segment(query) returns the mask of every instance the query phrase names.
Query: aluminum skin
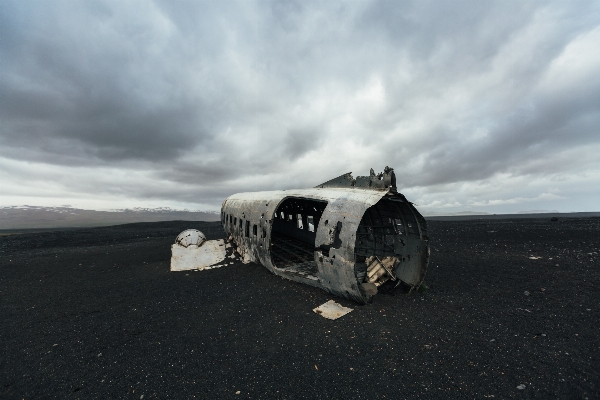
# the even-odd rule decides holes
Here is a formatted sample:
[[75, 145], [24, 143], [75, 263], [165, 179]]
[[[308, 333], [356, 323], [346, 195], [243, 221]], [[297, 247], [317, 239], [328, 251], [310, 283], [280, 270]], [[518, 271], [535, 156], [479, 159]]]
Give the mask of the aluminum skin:
[[259, 262], [275, 275], [323, 289], [335, 295], [347, 298], [362, 304], [368, 303], [377, 291], [376, 287], [384, 283], [398, 285], [402, 282], [412, 288], [418, 287], [424, 280], [429, 257], [429, 249], [426, 221], [412, 204], [401, 194], [396, 191], [393, 169], [386, 167], [385, 173], [377, 175], [371, 170], [371, 176], [352, 178], [350, 172], [314, 188], [305, 189], [242, 193], [232, 195], [222, 203], [221, 222], [229, 238], [235, 245], [244, 262]]

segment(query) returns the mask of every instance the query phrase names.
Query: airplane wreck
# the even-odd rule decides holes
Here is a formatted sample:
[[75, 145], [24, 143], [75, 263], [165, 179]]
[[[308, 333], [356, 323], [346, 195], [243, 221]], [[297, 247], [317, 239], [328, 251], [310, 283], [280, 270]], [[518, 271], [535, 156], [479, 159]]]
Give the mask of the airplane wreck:
[[233, 194], [222, 203], [221, 224], [244, 261], [260, 263], [275, 275], [323, 289], [330, 293], [350, 299], [362, 304], [369, 302], [381, 285], [407, 285], [411, 290], [420, 286], [425, 276], [429, 258], [429, 248], [426, 221], [413, 205], [402, 194], [397, 192], [394, 169], [386, 167], [383, 173], [375, 174], [372, 168], [369, 176], [359, 176], [355, 179], [348, 173], [309, 189], [285, 190]]

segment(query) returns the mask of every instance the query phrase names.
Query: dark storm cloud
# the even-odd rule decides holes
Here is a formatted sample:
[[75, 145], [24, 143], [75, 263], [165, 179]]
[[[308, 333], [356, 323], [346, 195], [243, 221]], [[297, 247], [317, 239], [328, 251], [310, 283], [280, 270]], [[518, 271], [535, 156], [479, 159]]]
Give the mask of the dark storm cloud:
[[[180, 55], [174, 54], [172, 46], [176, 44], [175, 37], [163, 39], [161, 30], [151, 26], [156, 22], [168, 25], [168, 21], [139, 21], [115, 20], [114, 14], [120, 10], [110, 10], [117, 4], [85, 3], [45, 3], [39, 4], [27, 3], [15, 12], [15, 19], [24, 25], [17, 26], [3, 47], [5, 72], [2, 76], [0, 101], [3, 105], [0, 115], [3, 121], [2, 140], [5, 147], [38, 148], [43, 151], [41, 158], [61, 156], [60, 149], [53, 148], [52, 141], [64, 139], [79, 143], [82, 150], [81, 163], [93, 162], [94, 158], [108, 160], [138, 158], [150, 160], [173, 159], [183, 152], [206, 138], [208, 129], [215, 122], [213, 106], [204, 103], [202, 98], [186, 92], [176, 64]], [[53, 149], [54, 154], [47, 154], [47, 149]]]
[[[3, 91], [7, 104], [0, 115], [5, 121], [4, 136], [5, 145], [26, 148], [42, 146], [46, 149], [52, 146], [53, 141], [64, 140], [81, 144], [84, 154], [107, 160], [135, 158], [150, 159], [173, 159], [188, 147], [194, 145], [202, 136], [202, 126], [194, 115], [198, 108], [186, 109], [182, 107], [163, 107], [155, 109], [141, 105], [116, 88], [111, 95], [101, 94], [94, 100], [78, 91], [69, 99], [58, 99], [51, 93], [35, 93], [5, 87]], [[53, 152], [61, 153], [60, 149], [55, 148]], [[52, 157], [56, 154], [45, 154]]]
[[[578, 146], [599, 146], [600, 64], [593, 54], [598, 42], [599, 6], [585, 2], [406, 2], [386, 1], [352, 2], [269, 1], [187, 2], [156, 1], [3, 2], [0, 6], [0, 156], [8, 160], [40, 162], [49, 165], [84, 168], [107, 167], [149, 175], [136, 181], [123, 178], [123, 193], [133, 198], [172, 198], [182, 201], [212, 202], [233, 191], [313, 185], [354, 168], [357, 175], [391, 164], [400, 172], [399, 181], [403, 188], [485, 180], [500, 173], [545, 175], [559, 170], [543, 160]], [[73, 179], [72, 184], [86, 189], [88, 184]]]

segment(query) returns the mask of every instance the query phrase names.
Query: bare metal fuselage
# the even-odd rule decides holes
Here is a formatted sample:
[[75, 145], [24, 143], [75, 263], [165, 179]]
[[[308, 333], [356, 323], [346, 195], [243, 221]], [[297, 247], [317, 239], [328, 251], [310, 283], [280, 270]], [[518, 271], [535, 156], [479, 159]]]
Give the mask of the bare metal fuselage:
[[244, 261], [260, 263], [275, 274], [292, 280], [321, 288], [333, 294], [362, 303], [368, 302], [378, 286], [389, 281], [402, 282], [414, 288], [423, 282], [428, 263], [429, 251], [426, 222], [414, 206], [392, 188], [367, 189], [359, 187], [319, 187], [308, 189], [233, 194], [223, 202], [221, 216], [223, 227], [236, 245]]

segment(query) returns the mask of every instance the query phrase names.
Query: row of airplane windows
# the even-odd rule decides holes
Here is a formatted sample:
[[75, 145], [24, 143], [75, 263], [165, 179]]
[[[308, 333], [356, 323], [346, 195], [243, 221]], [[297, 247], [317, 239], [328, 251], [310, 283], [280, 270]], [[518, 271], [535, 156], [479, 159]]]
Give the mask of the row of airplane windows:
[[[222, 214], [222, 222], [224, 225], [228, 221], [234, 227], [238, 225], [238, 221], [237, 217], [223, 213]], [[239, 220], [239, 228], [242, 229], [245, 227], [245, 237], [250, 237], [250, 221], [246, 220], [244, 225], [244, 221], [241, 217]], [[258, 236], [258, 227], [255, 223], [252, 227], [252, 232], [254, 236]], [[266, 237], [266, 232], [263, 228], [262, 233], [262, 238]]]
[[[232, 216], [222, 212], [222, 223], [224, 224], [228, 222], [234, 226], [237, 226], [237, 217]], [[314, 217], [310, 215], [306, 217], [306, 222], [307, 228], [310, 233], [315, 231]], [[298, 229], [304, 229], [303, 217], [302, 214], [296, 214], [296, 221]], [[294, 214], [287, 214], [287, 220], [285, 212], [280, 212], [280, 219], [290, 222], [294, 220]], [[250, 221], [246, 221], [246, 237], [250, 236], [249, 235], [249, 231]], [[254, 235], [257, 235], [257, 225], [253, 225], [253, 229]], [[239, 222], [239, 227], [242, 228], [243, 226], [243, 221], [240, 217]], [[277, 212], [275, 215], [276, 219], [278, 217]], [[267, 235], [263, 235], [264, 238]]]

